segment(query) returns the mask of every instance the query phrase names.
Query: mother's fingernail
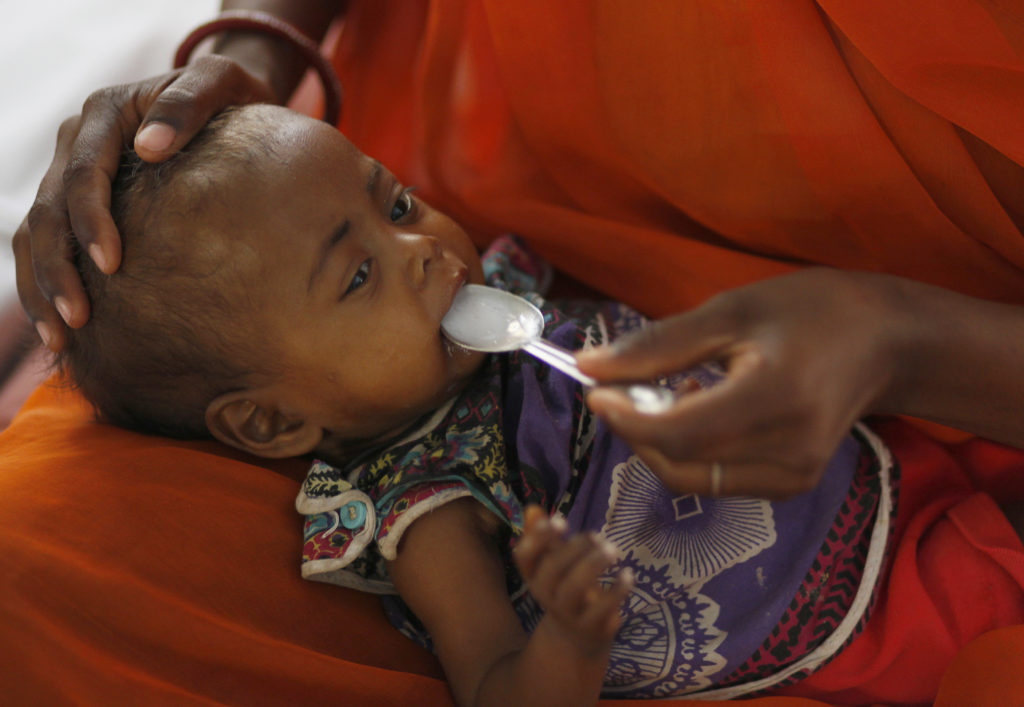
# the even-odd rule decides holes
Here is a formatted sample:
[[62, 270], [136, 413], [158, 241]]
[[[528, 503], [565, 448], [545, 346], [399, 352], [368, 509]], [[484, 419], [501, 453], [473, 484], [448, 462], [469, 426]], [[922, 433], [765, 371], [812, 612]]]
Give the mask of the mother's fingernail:
[[53, 337], [53, 333], [48, 324], [41, 321], [35, 323], [35, 327], [45, 347], [49, 348]]
[[72, 310], [69, 302], [62, 296], [55, 297], [53, 302], [55, 307], [64, 321], [70, 325], [70, 322], [72, 314]]
[[137, 135], [135, 141], [136, 147], [141, 147], [156, 152], [162, 152], [169, 148], [174, 140], [176, 134], [173, 128], [166, 124], [157, 122], [153, 122], [145, 126]]
[[611, 352], [610, 346], [601, 346], [576, 352], [576, 359], [579, 364], [584, 364], [590, 362], [603, 360], [608, 358]]
[[98, 244], [95, 243], [88, 246], [88, 252], [90, 257], [96, 265], [102, 272], [106, 273], [107, 261], [105, 254]]
[[618, 424], [621, 420], [622, 416], [616, 408], [616, 398], [622, 395], [606, 388], [598, 388], [590, 391], [587, 397], [587, 404], [593, 411], [604, 417], [606, 421], [613, 425]]

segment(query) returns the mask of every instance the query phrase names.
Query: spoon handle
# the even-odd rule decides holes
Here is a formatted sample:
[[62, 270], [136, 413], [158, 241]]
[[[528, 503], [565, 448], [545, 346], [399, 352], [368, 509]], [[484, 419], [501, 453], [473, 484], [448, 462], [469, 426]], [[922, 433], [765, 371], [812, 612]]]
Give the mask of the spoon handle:
[[586, 386], [593, 387], [597, 385], [597, 380], [581, 372], [576, 365], [575, 358], [572, 352], [548, 341], [543, 339], [533, 339], [523, 346], [523, 350], [573, 378]]
[[[546, 340], [538, 338], [530, 341], [523, 346], [523, 350], [571, 377], [588, 387], [597, 387], [598, 381], [580, 371], [576, 364], [574, 353]], [[640, 383], [633, 383], [618, 386], [631, 400], [638, 411], [653, 414], [665, 412], [676, 399], [672, 391], [652, 384]]]

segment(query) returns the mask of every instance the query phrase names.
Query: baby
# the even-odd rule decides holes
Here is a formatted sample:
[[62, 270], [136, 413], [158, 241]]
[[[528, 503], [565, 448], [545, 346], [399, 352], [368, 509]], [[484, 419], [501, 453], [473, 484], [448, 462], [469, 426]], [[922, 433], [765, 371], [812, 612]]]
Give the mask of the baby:
[[[362, 154], [334, 128], [282, 108], [256, 105], [228, 111], [215, 119], [182, 153], [157, 167], [128, 159], [115, 181], [113, 208], [124, 243], [123, 266], [109, 278], [78, 257], [94, 312], [88, 324], [72, 333], [60, 363], [106, 421], [145, 432], [188, 438], [210, 437], [263, 457], [309, 456], [314, 459], [296, 504], [306, 518], [302, 575], [382, 594], [392, 623], [437, 652], [458, 704], [578, 704], [606, 697], [664, 696], [699, 691], [730, 698], [801, 678], [829, 660], [861, 629], [879, 583], [895, 483], [886, 451], [867, 430], [857, 430], [841, 445], [817, 489], [787, 501], [675, 495], [589, 411], [580, 385], [521, 354], [483, 356], [446, 343], [439, 324], [463, 283], [485, 283], [527, 296], [545, 311], [545, 336], [570, 349], [604, 343], [645, 321], [620, 303], [548, 302], [541, 297], [548, 270], [517, 238], [499, 238], [481, 259], [461, 226], [417, 198], [380, 163]], [[712, 368], [681, 375], [676, 386], [713, 385]]]

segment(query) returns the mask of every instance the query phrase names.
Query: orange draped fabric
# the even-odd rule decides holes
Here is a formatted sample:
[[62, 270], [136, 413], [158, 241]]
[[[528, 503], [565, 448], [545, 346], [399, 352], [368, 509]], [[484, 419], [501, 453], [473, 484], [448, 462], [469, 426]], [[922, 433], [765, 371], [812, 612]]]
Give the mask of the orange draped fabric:
[[[347, 91], [342, 128], [364, 149], [466, 225], [482, 245], [499, 232], [517, 231], [572, 277], [658, 317], [691, 306], [719, 291], [811, 263], [893, 272], [991, 299], [1024, 304], [1024, 128], [1024, 19], [1016, 5], [995, 0], [774, 0], [636, 3], [607, 0], [353, 0], [334, 59]], [[363, 705], [451, 703], [436, 662], [388, 626], [374, 598], [298, 579], [300, 527], [292, 507], [302, 464], [257, 464], [214, 445], [168, 442], [95, 425], [76, 395], [41, 389], [0, 439], [0, 693], [10, 704], [286, 705], [321, 699]], [[768, 706], [851, 702], [967, 704], [979, 696], [1024, 695], [1024, 626], [988, 629], [1020, 622], [1024, 550], [991, 500], [1024, 496], [1023, 454], [979, 440], [944, 446], [898, 420], [881, 427], [903, 461], [905, 478], [889, 582], [866, 632], [832, 663], [784, 696], [747, 702]], [[978, 576], [991, 583], [992, 602], [962, 581]]]
[[[1024, 251], [1017, 217], [1024, 211], [1024, 35], [1020, 9], [1012, 18], [1005, 3], [964, 0], [941, 2], [754, 0], [747, 2], [632, 3], [594, 0], [477, 0], [419, 3], [383, 0], [353, 4], [335, 61], [348, 95], [341, 127], [356, 143], [423, 190], [425, 196], [469, 225], [483, 243], [502, 230], [519, 232], [569, 274], [657, 316], [675, 312], [726, 288], [778, 274], [807, 263], [892, 272], [987, 298], [1024, 303]], [[974, 135], [1009, 162], [996, 186], [987, 182], [962, 134]]]
[[[44, 385], [0, 438], [0, 699], [3, 705], [144, 705], [148, 707], [294, 705], [330, 702], [363, 707], [407, 705], [447, 707], [452, 701], [435, 659], [389, 625], [375, 596], [300, 579], [298, 567], [302, 523], [293, 506], [305, 465], [294, 461], [272, 465], [238, 456], [213, 443], [185, 443], [142, 436], [91, 422], [91, 414], [79, 396]], [[812, 707], [823, 703], [802, 699], [778, 698], [751, 703], [768, 707]], [[627, 701], [606, 701], [608, 705], [644, 704]]]
[[[753, 0], [749, 2], [629, 3], [597, 0], [444, 2], [411, 9], [394, 0], [354, 5], [334, 62], [349, 93], [341, 129], [485, 239], [500, 231], [516, 231], [569, 275], [658, 317], [692, 306], [718, 291], [810, 264], [890, 272], [1001, 302], [1024, 303], [1024, 10], [985, 0], [931, 2]], [[1019, 480], [998, 488], [1000, 500], [1024, 497], [1024, 453], [975, 440], [970, 460], [901, 423], [890, 423], [891, 442], [907, 459], [890, 584], [865, 635], [831, 665], [787, 692], [846, 702], [925, 702], [931, 699], [944, 669], [966, 642], [993, 627], [1024, 622], [1024, 548], [976, 474], [992, 464]]]

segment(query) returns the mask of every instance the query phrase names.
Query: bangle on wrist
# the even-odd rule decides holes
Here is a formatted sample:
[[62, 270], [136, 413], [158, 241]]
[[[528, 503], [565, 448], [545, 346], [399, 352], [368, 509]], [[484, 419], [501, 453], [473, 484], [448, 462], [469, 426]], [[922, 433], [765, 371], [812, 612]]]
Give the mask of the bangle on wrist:
[[342, 85], [333, 67], [320, 52], [316, 43], [292, 25], [277, 17], [266, 12], [251, 10], [234, 10], [221, 13], [217, 18], [194, 29], [180, 44], [175, 54], [173, 68], [179, 68], [185, 65], [198, 44], [212, 34], [235, 30], [242, 30], [271, 35], [284, 40], [301, 54], [317, 73], [324, 90], [324, 121], [336, 126], [340, 117], [342, 100]]

